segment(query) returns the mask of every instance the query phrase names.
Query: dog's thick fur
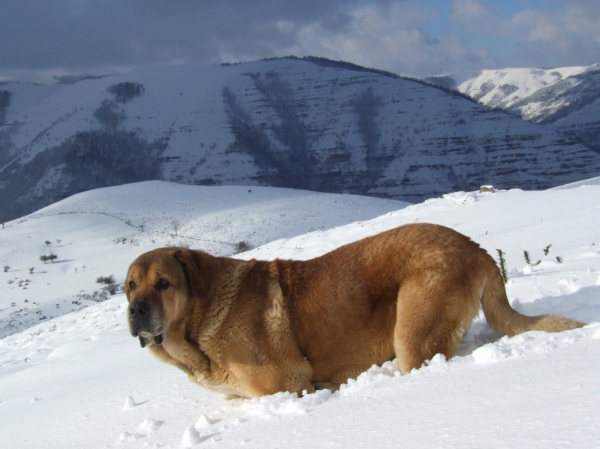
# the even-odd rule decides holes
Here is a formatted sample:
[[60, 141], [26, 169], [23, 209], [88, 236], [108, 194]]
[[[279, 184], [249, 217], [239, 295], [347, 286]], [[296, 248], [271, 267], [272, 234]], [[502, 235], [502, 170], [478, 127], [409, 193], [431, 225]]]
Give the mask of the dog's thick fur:
[[183, 370], [191, 380], [205, 387], [228, 394], [252, 397], [283, 391], [312, 392], [317, 388], [335, 388], [373, 365], [396, 358], [400, 371], [407, 373], [438, 353], [452, 357], [481, 305], [490, 326], [502, 334], [512, 335], [531, 330], [554, 332], [580, 327], [583, 323], [557, 316], [526, 317], [510, 307], [501, 275], [495, 261], [478, 245], [465, 236], [445, 227], [427, 224], [413, 224], [400, 227], [341, 247], [320, 257], [306, 261], [279, 260], [262, 261], [215, 257], [201, 251], [178, 248], [160, 248], [141, 255], [130, 267], [125, 284], [129, 307], [130, 332], [158, 358]]

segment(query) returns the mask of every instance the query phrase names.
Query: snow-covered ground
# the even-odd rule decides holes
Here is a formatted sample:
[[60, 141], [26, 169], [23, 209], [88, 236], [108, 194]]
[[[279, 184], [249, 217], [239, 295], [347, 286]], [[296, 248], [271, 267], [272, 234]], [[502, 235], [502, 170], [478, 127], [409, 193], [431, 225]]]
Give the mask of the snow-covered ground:
[[[0, 266], [9, 268], [0, 272], [0, 338], [37, 322], [85, 307], [101, 299], [103, 285], [96, 283], [97, 278], [112, 276], [121, 284], [128, 266], [137, 255], [159, 246], [182, 246], [202, 248], [216, 255], [231, 255], [238, 252], [236, 245], [243, 241], [252, 248], [278, 239], [367, 219], [404, 207], [407, 203], [349, 195], [327, 194], [287, 189], [231, 186], [227, 187], [188, 186], [157, 181], [94, 190], [79, 194], [20, 219], [5, 224], [0, 231]], [[52, 254], [58, 256], [54, 262], [41, 262], [40, 256]]]
[[[191, 447], [316, 448], [325, 447], [430, 447], [593, 448], [600, 442], [600, 269], [600, 182], [599, 178], [560, 189], [532, 192], [516, 190], [489, 193], [459, 192], [414, 205], [360, 197], [264, 188], [175, 186], [156, 182], [112, 188], [80, 194], [23, 219], [7, 223], [0, 231], [1, 262], [11, 266], [0, 285], [0, 326], [6, 337], [0, 340], [0, 423], [2, 448]], [[257, 248], [235, 256], [241, 258], [314, 257], [340, 245], [409, 222], [432, 222], [447, 225], [467, 234], [496, 256], [496, 249], [504, 250], [510, 276], [507, 288], [514, 307], [528, 314], [559, 313], [590, 323], [582, 329], [556, 334], [533, 332], [511, 338], [495, 336], [480, 316], [464, 339], [460, 355], [448, 362], [437, 356], [428, 365], [402, 377], [391, 362], [374, 367], [333, 394], [326, 390], [300, 398], [284, 393], [253, 400], [229, 400], [190, 383], [182, 372], [155, 360], [128, 334], [125, 317], [126, 301], [122, 293], [96, 304], [91, 299], [97, 277], [112, 274], [121, 282], [127, 266], [137, 254], [157, 245], [182, 244], [203, 248], [217, 254], [233, 254], [235, 242], [246, 241]], [[16, 310], [38, 308], [47, 318], [19, 332], [7, 325]], [[41, 264], [38, 257], [48, 250], [59, 255], [54, 263]], [[525, 263], [524, 250], [528, 252], [533, 264]], [[173, 219], [181, 224], [175, 232]]]

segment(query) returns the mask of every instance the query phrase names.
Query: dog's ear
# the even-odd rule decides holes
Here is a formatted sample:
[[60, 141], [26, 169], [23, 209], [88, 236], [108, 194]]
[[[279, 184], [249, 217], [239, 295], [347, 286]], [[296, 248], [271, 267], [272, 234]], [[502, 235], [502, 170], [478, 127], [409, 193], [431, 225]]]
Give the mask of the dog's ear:
[[204, 297], [209, 291], [212, 274], [212, 266], [210, 262], [212, 257], [208, 254], [198, 250], [191, 250], [184, 248], [178, 248], [173, 251], [172, 255], [181, 265], [185, 274], [190, 292], [193, 297]]

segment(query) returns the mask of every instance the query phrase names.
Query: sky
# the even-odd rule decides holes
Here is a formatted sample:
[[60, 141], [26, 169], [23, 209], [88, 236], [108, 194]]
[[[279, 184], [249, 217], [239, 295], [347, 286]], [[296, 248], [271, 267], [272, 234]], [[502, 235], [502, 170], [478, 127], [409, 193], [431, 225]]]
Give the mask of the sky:
[[458, 79], [476, 75], [479, 70], [512, 67], [553, 67], [589, 65], [600, 61], [600, 2], [589, 0], [221, 0], [18, 0], [0, 0], [0, 81], [9, 77], [25, 78], [34, 74], [56, 75], [89, 73], [100, 74], [127, 70], [141, 65], [164, 64], [212, 64], [244, 61], [289, 55], [303, 56], [310, 55], [348, 61], [364, 66], [420, 77], [451, 73]]

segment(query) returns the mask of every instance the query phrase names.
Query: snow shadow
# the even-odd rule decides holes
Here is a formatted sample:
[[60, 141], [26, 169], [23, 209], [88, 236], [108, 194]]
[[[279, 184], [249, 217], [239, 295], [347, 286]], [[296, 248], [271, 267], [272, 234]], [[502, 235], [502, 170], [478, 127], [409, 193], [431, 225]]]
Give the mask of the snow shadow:
[[62, 260], [57, 260], [51, 263], [55, 264], [58, 264], [71, 262], [75, 262], [75, 260], [73, 259], [66, 259]]
[[[532, 302], [522, 303], [517, 300], [511, 301], [511, 306], [520, 313], [530, 316], [549, 314], [554, 315], [559, 315], [578, 320], [586, 324], [600, 321], [600, 286], [584, 287], [573, 293], [565, 295], [537, 299]], [[460, 356], [471, 355], [476, 349], [486, 344], [498, 341], [502, 336], [490, 327], [481, 313], [474, 321], [471, 327], [464, 337], [455, 355]]]
[[527, 315], [536, 315], [547, 314], [560, 315], [578, 320], [588, 324], [594, 322], [600, 322], [600, 286], [581, 287], [578, 291], [568, 294], [559, 296], [542, 298], [526, 303], [520, 303], [517, 299], [511, 303], [512, 307], [521, 313]]

